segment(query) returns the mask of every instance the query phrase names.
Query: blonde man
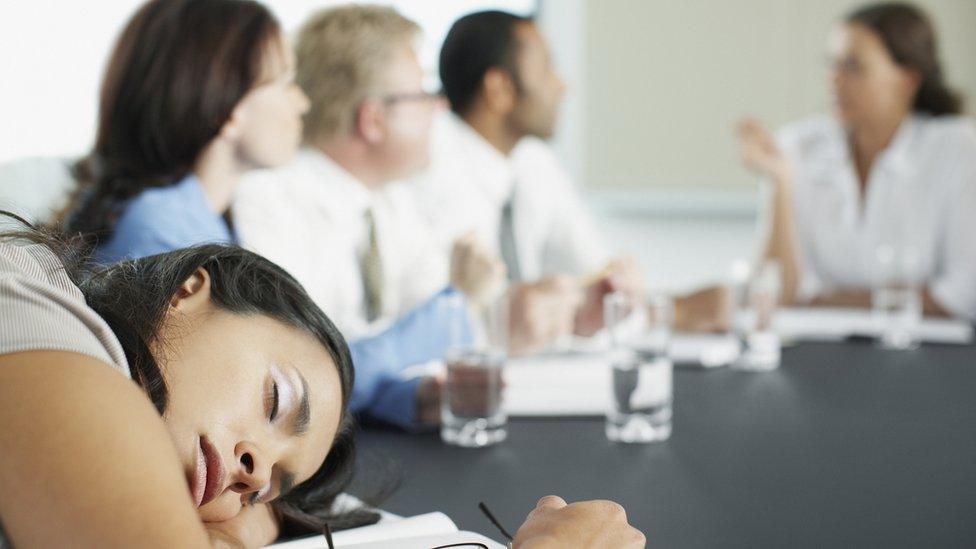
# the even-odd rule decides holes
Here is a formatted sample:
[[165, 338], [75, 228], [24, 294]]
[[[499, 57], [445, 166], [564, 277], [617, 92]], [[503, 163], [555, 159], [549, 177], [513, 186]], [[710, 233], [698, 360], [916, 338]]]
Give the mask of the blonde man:
[[349, 337], [372, 334], [433, 295], [448, 282], [446, 260], [434, 250], [421, 232], [425, 227], [413, 213], [415, 209], [399, 204], [408, 198], [388, 183], [418, 170], [426, 164], [428, 125], [441, 99], [421, 89], [422, 76], [412, 47], [420, 32], [416, 24], [389, 8], [374, 6], [348, 6], [317, 12], [300, 30], [296, 44], [297, 61], [296, 80], [312, 101], [304, 126], [305, 146], [292, 166], [253, 177], [240, 189], [233, 212], [242, 241], [292, 272]]

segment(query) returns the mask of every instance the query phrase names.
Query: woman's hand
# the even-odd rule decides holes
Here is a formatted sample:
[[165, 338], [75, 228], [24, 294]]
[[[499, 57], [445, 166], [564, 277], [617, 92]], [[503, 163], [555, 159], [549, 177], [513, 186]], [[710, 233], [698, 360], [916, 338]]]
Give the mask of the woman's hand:
[[769, 178], [778, 184], [789, 181], [791, 172], [789, 160], [776, 143], [772, 135], [758, 120], [747, 118], [737, 124], [736, 130], [739, 140], [740, 155], [745, 166], [761, 175]]
[[645, 547], [646, 541], [644, 534], [628, 524], [625, 510], [620, 505], [610, 501], [587, 501], [574, 503], [569, 505], [562, 499], [556, 496], [546, 496], [539, 501], [515, 535], [513, 546], [518, 549], [637, 549]]
[[225, 521], [204, 523], [214, 547], [240, 549], [259, 548], [272, 543], [278, 537], [279, 529], [278, 519], [269, 504], [255, 504], [243, 507], [240, 513], [234, 517]]

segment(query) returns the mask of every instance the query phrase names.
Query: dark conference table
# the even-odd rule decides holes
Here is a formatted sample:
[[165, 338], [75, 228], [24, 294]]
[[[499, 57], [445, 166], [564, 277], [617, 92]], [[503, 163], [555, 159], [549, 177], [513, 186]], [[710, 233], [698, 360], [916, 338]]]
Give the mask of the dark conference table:
[[540, 496], [553, 492], [569, 500], [609, 498], [624, 504], [631, 522], [645, 533], [652, 547], [976, 547], [976, 347], [930, 346], [903, 353], [883, 351], [869, 343], [803, 344], [784, 350], [782, 368], [770, 373], [750, 373], [728, 370], [675, 369], [674, 433], [668, 442], [634, 446], [610, 443], [604, 436], [602, 418], [512, 419], [507, 442], [480, 451], [447, 447], [434, 435], [414, 435], [365, 429], [359, 442], [367, 462], [389, 457], [399, 464], [403, 483], [383, 507], [404, 516], [443, 510], [462, 528], [500, 537], [478, 510], [477, 503], [483, 499], [505, 526], [514, 531]]

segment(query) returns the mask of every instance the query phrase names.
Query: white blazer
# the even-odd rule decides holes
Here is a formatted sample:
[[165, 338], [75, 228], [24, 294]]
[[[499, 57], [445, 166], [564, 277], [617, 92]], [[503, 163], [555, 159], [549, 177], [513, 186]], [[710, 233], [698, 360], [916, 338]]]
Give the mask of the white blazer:
[[502, 210], [510, 195], [514, 193], [513, 223], [517, 257], [522, 280], [530, 281], [552, 274], [584, 275], [601, 268], [608, 258], [606, 248], [568, 175], [559, 164], [548, 145], [539, 139], [524, 138], [508, 158], [504, 156], [459, 118], [450, 113], [437, 119], [432, 140], [431, 165], [425, 173], [410, 182], [424, 218], [428, 221], [443, 250], [448, 251], [454, 239], [473, 230], [482, 242], [495, 252], [500, 252], [499, 230]]
[[[236, 191], [232, 212], [235, 228], [242, 245], [271, 259], [296, 277], [313, 299], [330, 317], [347, 338], [353, 339], [374, 333], [442, 289], [448, 282], [447, 262], [412, 203], [413, 195], [400, 185], [389, 186], [378, 192], [371, 191], [322, 152], [311, 148], [303, 148], [294, 163], [286, 167], [248, 175]], [[382, 266], [383, 302], [380, 318], [371, 323], [367, 321], [360, 259], [368, 246], [366, 212], [370, 207], [373, 211]]]
[[834, 118], [822, 116], [792, 124], [779, 132], [778, 141], [793, 163], [795, 172], [795, 213], [803, 270], [801, 277], [801, 299], [808, 299], [832, 288], [870, 288], [876, 272], [878, 246], [911, 247], [919, 256], [921, 273], [934, 298], [945, 309], [958, 316], [976, 320], [976, 129], [970, 120], [960, 117], [933, 117], [914, 115], [904, 121], [889, 147], [879, 155], [870, 173], [863, 204], [859, 195], [858, 182], [844, 130]]

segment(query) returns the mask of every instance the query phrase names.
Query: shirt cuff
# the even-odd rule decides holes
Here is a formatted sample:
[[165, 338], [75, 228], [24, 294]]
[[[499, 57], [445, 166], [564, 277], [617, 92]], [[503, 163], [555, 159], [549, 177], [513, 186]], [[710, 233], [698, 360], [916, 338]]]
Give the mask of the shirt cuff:
[[377, 388], [373, 402], [364, 412], [372, 418], [412, 431], [422, 430], [424, 426], [419, 423], [417, 416], [417, 401], [418, 391], [423, 378], [417, 377], [406, 379], [387, 377], [381, 381]]

